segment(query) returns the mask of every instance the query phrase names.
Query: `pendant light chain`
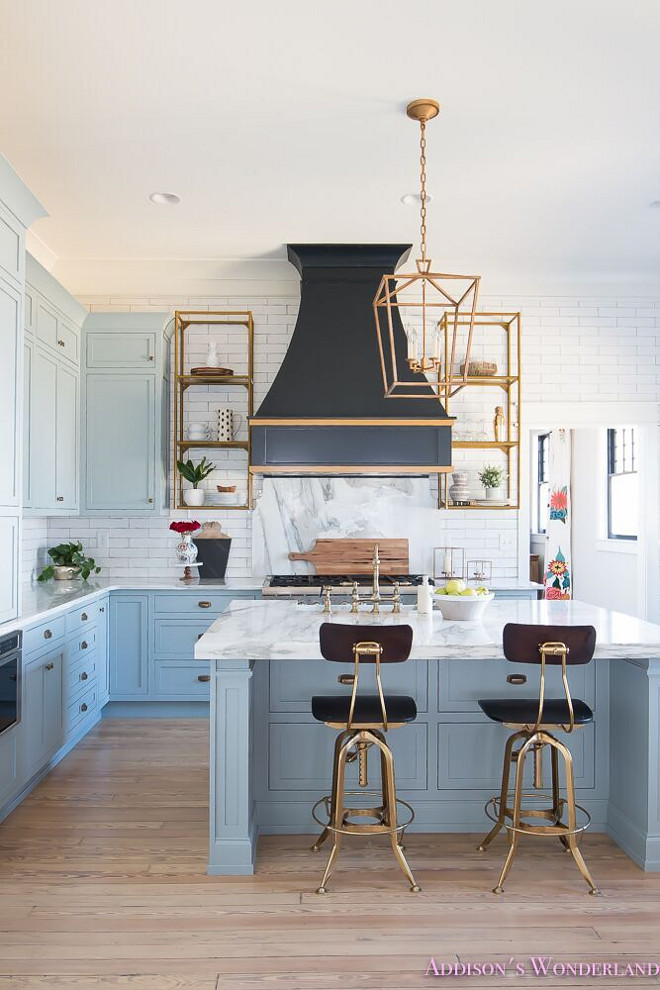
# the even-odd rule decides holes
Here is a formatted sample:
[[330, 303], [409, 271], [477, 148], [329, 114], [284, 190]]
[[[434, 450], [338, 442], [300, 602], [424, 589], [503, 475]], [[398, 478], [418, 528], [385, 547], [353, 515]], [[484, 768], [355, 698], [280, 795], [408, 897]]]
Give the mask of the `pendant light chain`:
[[420, 122], [420, 210], [421, 257], [422, 261], [426, 261], [426, 132], [426, 122], [422, 119]]

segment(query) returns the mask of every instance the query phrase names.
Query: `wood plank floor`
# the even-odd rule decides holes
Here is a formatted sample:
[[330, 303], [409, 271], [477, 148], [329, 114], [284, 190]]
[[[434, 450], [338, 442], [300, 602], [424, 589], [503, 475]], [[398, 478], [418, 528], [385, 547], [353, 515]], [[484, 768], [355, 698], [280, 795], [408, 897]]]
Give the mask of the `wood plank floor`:
[[[508, 975], [451, 978], [451, 985], [479, 987], [660, 985], [660, 978], [534, 977], [530, 956], [552, 957], [555, 962], [660, 962], [660, 876], [643, 875], [606, 837], [587, 835], [583, 848], [604, 896], [589, 898], [583, 881], [557, 842], [525, 842], [502, 898], [490, 894], [506, 847], [499, 839], [485, 857], [475, 853], [476, 837], [463, 835], [409, 836], [407, 853], [424, 892], [409, 894], [384, 841], [348, 843], [325, 899], [314, 894], [325, 857], [311, 854], [307, 836], [267, 837], [260, 841], [258, 875], [245, 878], [208, 878], [205, 873], [207, 841], [207, 724], [201, 720], [167, 722], [156, 720], [106, 720], [98, 726], [0, 827], [0, 990], [38, 988], [169, 990], [397, 990], [430, 985], [425, 973], [432, 957], [440, 963], [501, 963]], [[517, 960], [526, 967], [524, 976], [513, 973]]]

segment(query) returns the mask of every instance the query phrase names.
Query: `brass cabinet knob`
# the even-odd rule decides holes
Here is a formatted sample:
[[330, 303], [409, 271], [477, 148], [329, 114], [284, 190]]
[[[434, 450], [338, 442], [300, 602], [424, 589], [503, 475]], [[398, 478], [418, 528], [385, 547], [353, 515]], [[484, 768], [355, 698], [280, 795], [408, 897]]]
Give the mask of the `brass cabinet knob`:
[[88, 620], [88, 616], [86, 612], [83, 612], [81, 615], [81, 621], [86, 621]]
[[64, 500], [64, 496], [60, 496], [62, 495], [58, 496], [57, 495], [56, 500], [59, 502], [63, 502]]
[[88, 643], [86, 641], [82, 641], [81, 645], [81, 649], [85, 651], [88, 647]]
[[88, 675], [86, 672], [82, 672], [80, 676], [80, 680], [82, 681], [86, 681], [88, 679]]
[[509, 674], [506, 679], [508, 684], [515, 685], [524, 685], [527, 681], [526, 675], [520, 674]]
[[355, 679], [353, 674], [342, 674], [338, 676], [338, 683], [344, 685], [353, 685]]
[[49, 663], [45, 665], [45, 669], [46, 671], [50, 671], [54, 669], [54, 663]]
[[152, 503], [154, 502], [154, 498], [149, 496], [147, 501], [150, 503]]
[[82, 703], [80, 706], [80, 711], [82, 712], [86, 712], [88, 709], [88, 707], [86, 703]]
[[198, 607], [206, 609], [212, 607], [212, 602], [208, 601], [199, 601], [198, 603]]
[[210, 675], [198, 675], [197, 680], [200, 682], [208, 682], [212, 679]]
[[58, 346], [63, 347], [65, 347], [65, 341], [64, 341], [60, 339], [57, 342]]
[[50, 629], [46, 629], [43, 634], [44, 638], [48, 639], [52, 638], [53, 634], [51, 630]]

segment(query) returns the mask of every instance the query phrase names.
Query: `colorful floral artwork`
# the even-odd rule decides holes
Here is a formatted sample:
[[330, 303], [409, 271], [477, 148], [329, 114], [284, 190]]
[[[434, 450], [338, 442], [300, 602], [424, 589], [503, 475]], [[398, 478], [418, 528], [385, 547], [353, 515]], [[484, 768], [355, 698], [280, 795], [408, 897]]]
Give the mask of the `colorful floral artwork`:
[[563, 487], [553, 489], [550, 495], [549, 505], [550, 507], [550, 520], [560, 521], [566, 525], [568, 514], [568, 488], [565, 484]]
[[545, 594], [545, 598], [551, 600], [567, 600], [571, 598], [571, 578], [568, 565], [560, 547], [559, 547], [554, 558], [549, 561], [545, 578], [546, 587]]

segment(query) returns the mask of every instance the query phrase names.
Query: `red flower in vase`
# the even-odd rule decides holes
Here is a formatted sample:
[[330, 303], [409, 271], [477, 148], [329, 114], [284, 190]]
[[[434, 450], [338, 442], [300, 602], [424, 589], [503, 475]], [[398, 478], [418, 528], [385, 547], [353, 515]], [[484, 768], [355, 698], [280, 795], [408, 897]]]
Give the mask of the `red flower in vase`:
[[189, 521], [173, 522], [170, 524], [169, 529], [179, 534], [184, 534], [194, 532], [200, 528], [201, 528], [199, 522], [195, 520], [187, 520]]

